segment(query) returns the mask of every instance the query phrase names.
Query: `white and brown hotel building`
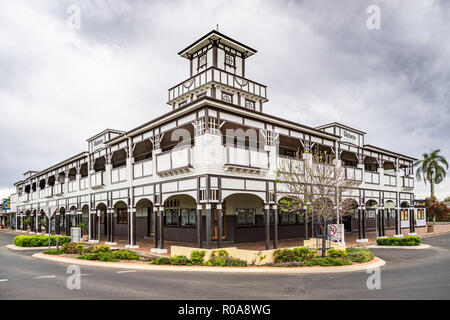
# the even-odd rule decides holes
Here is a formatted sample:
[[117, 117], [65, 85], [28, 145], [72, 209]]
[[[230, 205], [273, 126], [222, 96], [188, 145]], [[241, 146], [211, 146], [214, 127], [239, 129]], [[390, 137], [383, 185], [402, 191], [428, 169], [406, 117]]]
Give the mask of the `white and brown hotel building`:
[[266, 86], [248, 79], [246, 75], [246, 61], [257, 51], [216, 31], [212, 31], [178, 53], [189, 62], [190, 78], [168, 90], [168, 104], [173, 108], [170, 112], [128, 131], [107, 129], [88, 139], [88, 150], [41, 171], [27, 171], [21, 181], [15, 183], [16, 193], [13, 197], [18, 229], [23, 228], [23, 218], [30, 217], [31, 232], [37, 232], [37, 222], [50, 212], [55, 234], [68, 233], [72, 214], [88, 223], [89, 238], [93, 243], [100, 238], [114, 244], [118, 236], [128, 237], [129, 247], [136, 247], [136, 239], [147, 238], [154, 242], [154, 247], [164, 249], [164, 240], [193, 243], [203, 247], [251, 241], [265, 241], [268, 247], [272, 240], [276, 248], [278, 239], [309, 237], [312, 228], [306, 228], [304, 215], [279, 210], [277, 204], [283, 194], [277, 193], [276, 170], [283, 158], [293, 158], [300, 163], [310, 157], [313, 149], [334, 154], [340, 163], [346, 167], [346, 177], [359, 183], [356, 192], [348, 197], [355, 204], [355, 213], [343, 219], [347, 231], [358, 232], [359, 238], [364, 242], [367, 230], [377, 230], [379, 236], [384, 235], [385, 229], [396, 228], [396, 235], [401, 233], [400, 228], [409, 228], [412, 234], [415, 227], [425, 226], [424, 211], [413, 207], [414, 197], [413, 158], [370, 145], [365, 144], [365, 133], [338, 123], [333, 123], [313, 128], [265, 113], [263, 104], [268, 101]]

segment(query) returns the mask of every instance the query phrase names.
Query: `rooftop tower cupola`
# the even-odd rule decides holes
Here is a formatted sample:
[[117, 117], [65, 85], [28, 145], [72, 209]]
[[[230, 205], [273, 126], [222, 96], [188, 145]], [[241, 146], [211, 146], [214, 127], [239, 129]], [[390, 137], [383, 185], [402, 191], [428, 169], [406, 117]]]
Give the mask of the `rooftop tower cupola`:
[[175, 109], [179, 108], [204, 97], [208, 97], [228, 103], [261, 112], [263, 103], [267, 101], [266, 86], [260, 84], [249, 80], [245, 78], [246, 72], [246, 59], [256, 53], [257, 51], [241, 43], [226, 36], [215, 30], [213, 30], [178, 53], [182, 57], [188, 59], [190, 63], [190, 78], [178, 85], [169, 89], [169, 99], [168, 103]]

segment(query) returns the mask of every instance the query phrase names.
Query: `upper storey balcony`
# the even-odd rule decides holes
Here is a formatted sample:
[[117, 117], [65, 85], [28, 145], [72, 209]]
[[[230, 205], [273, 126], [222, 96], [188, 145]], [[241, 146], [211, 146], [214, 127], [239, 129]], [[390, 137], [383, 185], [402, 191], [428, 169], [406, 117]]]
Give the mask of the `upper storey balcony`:
[[239, 90], [252, 96], [259, 97], [263, 102], [267, 102], [267, 97], [266, 86], [244, 78], [223, 70], [213, 67], [211, 67], [169, 89], [169, 99], [168, 104], [173, 104], [177, 103], [181, 104], [185, 101], [189, 100], [189, 95], [193, 93], [201, 93], [201, 88], [211, 84], [221, 85], [232, 89]]

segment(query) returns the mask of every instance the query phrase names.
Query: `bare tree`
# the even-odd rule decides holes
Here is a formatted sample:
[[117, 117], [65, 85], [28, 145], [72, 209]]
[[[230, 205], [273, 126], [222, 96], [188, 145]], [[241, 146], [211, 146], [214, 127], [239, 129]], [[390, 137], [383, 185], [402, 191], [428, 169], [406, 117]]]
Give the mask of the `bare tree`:
[[[347, 179], [345, 169], [339, 160], [335, 159], [333, 155], [326, 152], [321, 152], [316, 148], [312, 154], [307, 154], [293, 158], [280, 158], [277, 173], [277, 191], [281, 194], [283, 199], [280, 202], [280, 208], [297, 208], [302, 206], [306, 208], [306, 212], [312, 214], [313, 219], [320, 227], [322, 236], [327, 234], [327, 224], [336, 218], [339, 223], [341, 213], [351, 209], [348, 201], [343, 198], [351, 196], [358, 184], [356, 181]], [[325, 246], [325, 237], [323, 240], [323, 246]]]

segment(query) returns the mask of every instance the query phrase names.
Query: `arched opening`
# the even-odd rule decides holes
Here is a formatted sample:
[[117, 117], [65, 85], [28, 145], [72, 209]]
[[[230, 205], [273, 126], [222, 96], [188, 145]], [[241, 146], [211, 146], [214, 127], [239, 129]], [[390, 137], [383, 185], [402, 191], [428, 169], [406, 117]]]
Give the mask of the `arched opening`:
[[344, 229], [346, 232], [350, 232], [353, 230], [358, 228], [358, 202], [354, 199], [345, 199], [342, 203], [342, 212], [341, 214], [342, 222], [344, 225]]
[[[224, 222], [224, 231], [227, 240], [233, 240], [238, 243], [247, 242], [264, 241], [265, 237], [264, 204], [264, 202], [262, 198], [254, 194], [244, 193], [234, 193], [225, 197], [223, 202]], [[290, 234], [288, 233], [279, 232], [279, 238]], [[273, 212], [270, 214], [272, 223], [273, 224], [274, 219]], [[298, 236], [298, 233], [294, 232], [295, 236], [290, 236], [293, 237]], [[270, 237], [273, 238], [273, 233]]]
[[116, 151], [112, 154], [111, 161], [112, 167], [115, 168], [125, 166], [126, 164], [127, 153], [125, 149], [121, 149]]
[[386, 217], [386, 227], [388, 228], [395, 227], [396, 211], [395, 206], [395, 202], [391, 200], [387, 200], [384, 205], [386, 213], [385, 219]]
[[31, 224], [31, 211], [29, 210], [28, 209], [25, 213], [23, 224], [23, 230], [26, 231], [27, 231]]
[[89, 222], [89, 205], [86, 204], [82, 206], [82, 210], [81, 221], [83, 222], [83, 226], [81, 231], [82, 233], [82, 235], [87, 234], [88, 234]]
[[70, 222], [68, 222], [68, 220], [71, 221], [67, 218], [70, 216], [66, 213], [66, 211], [64, 207], [61, 207], [59, 210], [60, 215], [59, 224], [59, 229], [62, 234], [63, 231], [64, 235], [70, 236]]
[[366, 220], [367, 230], [372, 230], [376, 229], [377, 224], [376, 223], [376, 214], [379, 206], [378, 202], [372, 199], [365, 202], [365, 216]]
[[114, 204], [113, 210], [114, 210], [113, 216], [114, 234], [120, 236], [128, 236], [128, 224], [129, 220], [128, 213], [128, 205], [123, 201], [119, 201]]
[[137, 202], [136, 207], [136, 233], [137, 237], [154, 237], [154, 228], [155, 224], [153, 212], [153, 206], [152, 202], [148, 199], [142, 199]]
[[405, 221], [409, 220], [409, 211], [410, 203], [407, 201], [402, 201], [400, 205], [400, 219], [401, 221]]
[[133, 153], [134, 161], [137, 162], [152, 158], [153, 143], [149, 140], [151, 139], [146, 139], [137, 143], [134, 148]]
[[98, 236], [99, 236], [99, 240], [102, 241], [102, 235], [106, 237], [107, 235], [107, 218], [108, 220], [107, 213], [107, 208], [106, 204], [102, 203], [98, 203], [100, 204], [97, 204], [96, 209], [99, 214], [99, 215], [96, 216], [96, 222], [99, 233]]
[[107, 159], [103, 156], [96, 159], [95, 158], [94, 167], [95, 172], [104, 171], [105, 171], [106, 160]]
[[[178, 194], [169, 197], [164, 202], [164, 218], [163, 222], [164, 228], [164, 238], [168, 240], [188, 242], [197, 242], [197, 218], [196, 211], [197, 205], [196, 201], [192, 196], [185, 194]], [[213, 206], [212, 211], [212, 217], [216, 216], [218, 217], [216, 206]], [[205, 226], [204, 221], [206, 219], [206, 215], [204, 219], [202, 216], [202, 226]], [[212, 221], [212, 229], [215, 230], [215, 228]], [[158, 233], [157, 231], [157, 236], [161, 236]], [[211, 235], [214, 237], [215, 233]]]

